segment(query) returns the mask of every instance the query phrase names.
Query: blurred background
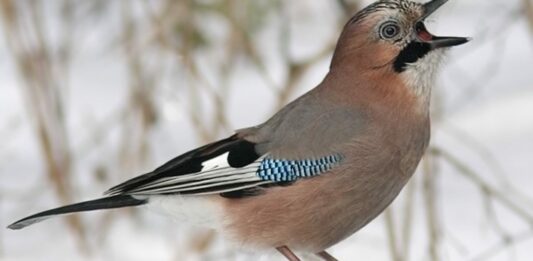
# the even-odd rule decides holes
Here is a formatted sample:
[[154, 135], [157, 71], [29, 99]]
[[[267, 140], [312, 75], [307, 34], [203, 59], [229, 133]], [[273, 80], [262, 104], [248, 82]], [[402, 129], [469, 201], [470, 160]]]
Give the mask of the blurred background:
[[[190, 227], [146, 211], [134, 209], [92, 213], [56, 219], [19, 231], [3, 229], [10, 223], [28, 214], [66, 203], [95, 198], [112, 185], [153, 169], [173, 157], [204, 143], [230, 135], [233, 130], [261, 123], [282, 106], [319, 83], [327, 71], [334, 45], [344, 23], [357, 10], [371, 2], [367, 0], [263, 0], [245, 1], [229, 0], [83, 1], [61, 0], [0, 0], [0, 260], [283, 260], [276, 252], [254, 253], [236, 248], [214, 232]], [[453, 0], [428, 21], [429, 30], [438, 35], [472, 36], [474, 41], [451, 51], [434, 90], [432, 146], [410, 183], [387, 211], [358, 233], [329, 251], [341, 260], [533, 260], [533, 3], [529, 0]]]

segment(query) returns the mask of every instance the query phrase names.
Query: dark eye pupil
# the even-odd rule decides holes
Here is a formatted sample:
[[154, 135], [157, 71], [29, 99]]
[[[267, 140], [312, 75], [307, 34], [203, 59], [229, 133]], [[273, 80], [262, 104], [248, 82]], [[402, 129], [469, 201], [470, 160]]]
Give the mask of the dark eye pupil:
[[390, 26], [386, 26], [384, 32], [386, 37], [391, 37], [395, 36], [397, 32], [397, 28], [393, 25], [388, 25]]
[[396, 30], [393, 26], [389, 26], [388, 28], [387, 26], [386, 33], [388, 35], [394, 35], [396, 31]]

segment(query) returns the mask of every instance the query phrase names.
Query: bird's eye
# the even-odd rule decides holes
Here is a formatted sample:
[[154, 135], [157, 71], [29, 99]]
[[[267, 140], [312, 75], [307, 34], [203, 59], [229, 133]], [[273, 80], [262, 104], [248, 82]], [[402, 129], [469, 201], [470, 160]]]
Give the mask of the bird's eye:
[[386, 39], [391, 39], [397, 36], [400, 32], [400, 28], [397, 23], [392, 22], [388, 22], [384, 24], [383, 24], [380, 29], [380, 34], [381, 38]]

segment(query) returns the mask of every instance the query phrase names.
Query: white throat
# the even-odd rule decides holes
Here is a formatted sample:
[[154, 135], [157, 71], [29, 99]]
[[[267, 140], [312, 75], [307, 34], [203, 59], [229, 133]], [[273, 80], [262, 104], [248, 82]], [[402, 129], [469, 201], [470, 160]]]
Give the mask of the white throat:
[[431, 88], [435, 85], [437, 73], [444, 56], [444, 49], [432, 51], [416, 62], [408, 65], [406, 69], [402, 74], [407, 85], [419, 99], [421, 108], [425, 111], [429, 109], [429, 104], [431, 97]]

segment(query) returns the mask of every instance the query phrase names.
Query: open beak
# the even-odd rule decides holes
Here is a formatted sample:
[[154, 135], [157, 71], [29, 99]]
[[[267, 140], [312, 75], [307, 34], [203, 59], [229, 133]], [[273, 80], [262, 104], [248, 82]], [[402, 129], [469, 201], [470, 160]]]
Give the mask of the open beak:
[[420, 21], [416, 23], [415, 28], [417, 36], [417, 40], [423, 43], [429, 44], [431, 49], [435, 49], [455, 46], [463, 44], [469, 42], [472, 38], [460, 37], [443, 37], [435, 36], [428, 32], [423, 22], [425, 19], [433, 13], [444, 4], [449, 0], [433, 0], [423, 5], [424, 13]]

